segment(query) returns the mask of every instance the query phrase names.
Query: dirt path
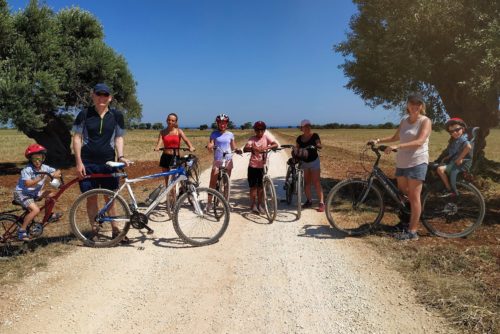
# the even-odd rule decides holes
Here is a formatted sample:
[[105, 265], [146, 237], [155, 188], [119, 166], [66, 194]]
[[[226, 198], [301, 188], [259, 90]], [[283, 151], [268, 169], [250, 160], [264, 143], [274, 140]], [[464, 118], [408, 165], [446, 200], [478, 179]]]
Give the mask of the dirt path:
[[[197, 248], [186, 246], [177, 238], [170, 221], [151, 222], [156, 234], [150, 237], [131, 230], [132, 245], [106, 249], [80, 248], [68, 255], [54, 260], [46, 270], [37, 272], [15, 287], [2, 292], [2, 309], [7, 310], [0, 315], [0, 333], [286, 333], [450, 333], [444, 323], [415, 302], [414, 293], [397, 273], [388, 269], [383, 260], [360, 240], [336, 238], [327, 225], [325, 216], [311, 209], [304, 211], [299, 223], [293, 211], [282, 204], [276, 222], [270, 225], [261, 217], [248, 213], [246, 170], [248, 156], [236, 157], [233, 179], [234, 208], [228, 230], [218, 244]], [[282, 187], [286, 154], [282, 152], [271, 156], [271, 173], [275, 178], [279, 196], [283, 197]], [[208, 173], [203, 174], [203, 185], [208, 184]]]

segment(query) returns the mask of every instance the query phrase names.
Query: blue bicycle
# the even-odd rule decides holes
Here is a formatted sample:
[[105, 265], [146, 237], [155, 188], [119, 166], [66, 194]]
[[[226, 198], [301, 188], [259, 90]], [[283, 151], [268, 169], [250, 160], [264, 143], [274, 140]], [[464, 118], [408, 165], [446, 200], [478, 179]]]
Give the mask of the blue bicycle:
[[[172, 214], [173, 226], [178, 236], [185, 242], [195, 246], [207, 245], [218, 241], [226, 231], [229, 221], [230, 212], [228, 203], [220, 193], [212, 189], [199, 187], [192, 175], [192, 167], [196, 165], [196, 158], [192, 154], [178, 159], [178, 166], [170, 171], [129, 179], [124, 171], [113, 174], [124, 179], [124, 182], [116, 192], [105, 189], [94, 189], [81, 194], [75, 201], [70, 210], [70, 224], [73, 232], [85, 245], [93, 247], [107, 247], [115, 245], [124, 239], [131, 225], [135, 228], [145, 228], [152, 232], [148, 226], [149, 216], [170, 194], [172, 189], [180, 183], [183, 193], [177, 198]], [[157, 178], [161, 179], [171, 176], [167, 187], [159, 186], [149, 197], [145, 204], [138, 203], [130, 184]], [[107, 162], [112, 167], [123, 169], [126, 164], [117, 162]], [[120, 194], [125, 189], [127, 190], [129, 202]]]

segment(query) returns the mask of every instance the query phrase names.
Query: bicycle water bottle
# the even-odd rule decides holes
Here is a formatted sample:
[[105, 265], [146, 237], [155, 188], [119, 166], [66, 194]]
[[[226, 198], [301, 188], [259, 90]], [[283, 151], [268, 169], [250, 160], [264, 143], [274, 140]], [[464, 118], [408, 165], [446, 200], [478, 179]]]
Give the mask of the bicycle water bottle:
[[165, 185], [161, 184], [156, 188], [149, 194], [147, 200], [146, 198], [145, 204], [148, 206], [155, 201], [163, 189]]

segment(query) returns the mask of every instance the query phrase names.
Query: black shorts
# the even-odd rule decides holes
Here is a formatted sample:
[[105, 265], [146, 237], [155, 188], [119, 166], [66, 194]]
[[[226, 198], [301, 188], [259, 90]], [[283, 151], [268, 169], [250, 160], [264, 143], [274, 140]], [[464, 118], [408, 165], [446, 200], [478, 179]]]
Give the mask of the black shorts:
[[174, 159], [175, 155], [167, 154], [163, 153], [161, 156], [159, 166], [164, 168], [169, 169], [172, 167], [172, 163]]
[[262, 187], [263, 183], [264, 168], [258, 168], [248, 167], [248, 183], [250, 188], [257, 187]]
[[[119, 185], [119, 177], [106, 177], [104, 178], [95, 178], [85, 179], [79, 182], [80, 190], [82, 193], [92, 189], [102, 188], [114, 191], [118, 189]], [[104, 164], [98, 164], [84, 163], [86, 175], [93, 174], [110, 174], [116, 171], [114, 169]]]

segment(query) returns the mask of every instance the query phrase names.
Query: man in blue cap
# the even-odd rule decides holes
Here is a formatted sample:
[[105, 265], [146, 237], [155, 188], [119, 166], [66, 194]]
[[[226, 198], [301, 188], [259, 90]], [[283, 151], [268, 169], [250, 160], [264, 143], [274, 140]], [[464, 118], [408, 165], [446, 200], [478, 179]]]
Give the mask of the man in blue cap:
[[[118, 161], [125, 162], [128, 166], [129, 162], [124, 156], [124, 142], [123, 138], [125, 131], [125, 125], [123, 113], [115, 109], [108, 107], [113, 98], [110, 88], [104, 83], [99, 83], [94, 86], [91, 96], [94, 105], [86, 108], [79, 113], [76, 118], [73, 125], [73, 147], [78, 175], [82, 177], [88, 174], [101, 173], [109, 174], [113, 172], [110, 167], [106, 165], [106, 161], [115, 161], [116, 154]], [[112, 177], [108, 178], [103, 178], [85, 179], [80, 182], [80, 189], [82, 193], [95, 188], [102, 188], [114, 191], [118, 189], [119, 182], [118, 178]], [[97, 198], [93, 197], [88, 197], [87, 208], [89, 208], [89, 217], [94, 217], [97, 211]], [[113, 224], [113, 235], [119, 233], [118, 227]], [[97, 238], [97, 227], [93, 226], [93, 230]], [[94, 222], [90, 219], [92, 225]]]

